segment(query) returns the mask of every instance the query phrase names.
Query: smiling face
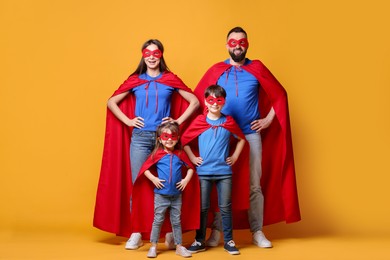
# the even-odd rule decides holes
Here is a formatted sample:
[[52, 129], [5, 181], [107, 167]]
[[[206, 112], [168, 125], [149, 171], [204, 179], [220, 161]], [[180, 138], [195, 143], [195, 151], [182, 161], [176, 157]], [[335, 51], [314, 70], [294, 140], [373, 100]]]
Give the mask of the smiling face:
[[249, 44], [246, 36], [245, 33], [241, 32], [232, 32], [228, 37], [226, 47], [227, 48], [233, 62], [234, 63], [242, 63], [245, 59], [247, 50], [249, 46]]
[[162, 131], [159, 137], [158, 136], [159, 141], [163, 146], [166, 150], [173, 151], [175, 146], [178, 142], [178, 138], [179, 138], [178, 134], [176, 132], [172, 132], [169, 128], [164, 128], [166, 129], [162, 129]]
[[210, 113], [217, 114], [219, 114], [223, 107], [225, 103], [225, 98], [221, 96], [215, 97], [217, 96], [213, 93], [212, 93], [207, 97], [205, 99], [205, 105]]
[[162, 57], [162, 53], [159, 49], [157, 45], [153, 44], [149, 44], [142, 52], [143, 52], [143, 57], [148, 70], [159, 70], [160, 58]]

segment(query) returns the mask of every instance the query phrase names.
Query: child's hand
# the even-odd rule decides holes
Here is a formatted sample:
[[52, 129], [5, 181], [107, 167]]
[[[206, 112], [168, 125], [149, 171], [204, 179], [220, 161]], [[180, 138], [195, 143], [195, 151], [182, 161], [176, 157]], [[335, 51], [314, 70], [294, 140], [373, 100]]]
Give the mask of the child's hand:
[[165, 182], [165, 180], [160, 179], [156, 177], [151, 180], [155, 186], [156, 188], [160, 189], [164, 187], [163, 182]]
[[230, 166], [234, 165], [237, 160], [237, 158], [233, 156], [230, 156], [232, 157], [228, 157], [226, 160], [226, 163]]
[[191, 159], [191, 161], [194, 165], [199, 166], [203, 163], [203, 159], [200, 157], [195, 157]]
[[187, 185], [189, 181], [190, 180], [184, 179], [181, 180], [181, 181], [176, 184], [176, 188], [181, 191], [183, 191]]

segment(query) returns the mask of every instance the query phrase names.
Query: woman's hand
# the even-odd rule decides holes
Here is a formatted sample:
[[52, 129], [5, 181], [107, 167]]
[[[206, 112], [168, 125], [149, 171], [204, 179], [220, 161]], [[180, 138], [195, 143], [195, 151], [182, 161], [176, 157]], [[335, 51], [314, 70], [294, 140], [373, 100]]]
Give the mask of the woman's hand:
[[135, 117], [135, 118], [128, 120], [130, 121], [126, 124], [131, 127], [140, 128], [144, 127], [144, 119], [141, 117]]

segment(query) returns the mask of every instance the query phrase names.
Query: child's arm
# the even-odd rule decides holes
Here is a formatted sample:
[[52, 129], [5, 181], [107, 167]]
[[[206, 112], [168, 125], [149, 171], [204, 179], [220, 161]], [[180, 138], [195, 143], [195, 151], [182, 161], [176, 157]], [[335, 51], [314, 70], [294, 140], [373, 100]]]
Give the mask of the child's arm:
[[183, 191], [189, 182], [193, 175], [194, 171], [193, 169], [189, 168], [188, 168], [187, 172], [186, 177], [176, 184], [176, 187], [179, 189], [177, 190]]
[[186, 153], [191, 161], [191, 162], [197, 166], [199, 166], [203, 163], [203, 159], [200, 157], [196, 157], [189, 145], [185, 145], [183, 148], [183, 149]]
[[164, 186], [162, 182], [165, 182], [165, 180], [162, 180], [157, 177], [154, 175], [148, 170], [147, 169], [144, 173], [147, 178], [152, 181], [156, 188], [157, 187], [159, 189], [163, 188]]
[[238, 137], [238, 139], [239, 139], [234, 152], [231, 156], [226, 159], [227, 164], [231, 166], [234, 165], [243, 149], [246, 141], [245, 140]]

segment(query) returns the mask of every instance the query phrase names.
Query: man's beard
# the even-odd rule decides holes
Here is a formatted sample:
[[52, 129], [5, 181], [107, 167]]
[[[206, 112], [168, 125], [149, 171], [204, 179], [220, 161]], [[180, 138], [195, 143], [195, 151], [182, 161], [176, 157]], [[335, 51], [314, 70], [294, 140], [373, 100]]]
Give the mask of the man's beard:
[[234, 49], [233, 51], [229, 51], [229, 53], [232, 59], [236, 62], [240, 62], [244, 60], [246, 56], [246, 52], [247, 52], [246, 50], [241, 53], [240, 55], [235, 55], [234, 53]]

